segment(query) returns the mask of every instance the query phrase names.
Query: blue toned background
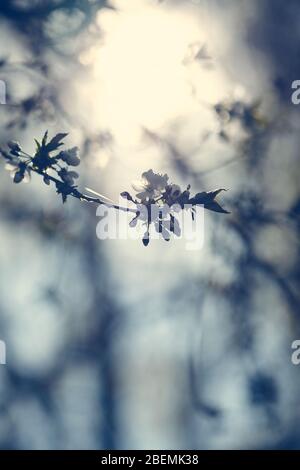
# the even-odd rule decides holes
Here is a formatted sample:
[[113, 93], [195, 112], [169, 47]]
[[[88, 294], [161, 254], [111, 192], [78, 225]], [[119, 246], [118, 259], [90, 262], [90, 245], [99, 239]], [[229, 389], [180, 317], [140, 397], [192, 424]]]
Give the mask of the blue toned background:
[[300, 107], [291, 104], [292, 82], [300, 78], [299, 37], [300, 4], [295, 0], [193, 0], [117, 0], [109, 2], [102, 0], [8, 0], [0, 2], [0, 79], [7, 83], [7, 105], [0, 105], [0, 141], [18, 140], [29, 154], [34, 150], [34, 138], [41, 138], [44, 133], [69, 132], [65, 144], [81, 148], [80, 188], [90, 187], [118, 202], [119, 192], [131, 189], [131, 182], [148, 169], [167, 174], [173, 182], [197, 192], [222, 187], [230, 189], [220, 199], [231, 215], [205, 213], [205, 243], [200, 251], [188, 251], [183, 240], [153, 241], [147, 248], [133, 240], [98, 240], [96, 236], [96, 207], [69, 199], [64, 206], [52, 187], [45, 186], [35, 174], [29, 184], [14, 185], [1, 162], [0, 171], [0, 337], [7, 345], [7, 365], [0, 365], [0, 449], [240, 449], [299, 448], [300, 368], [291, 363], [291, 343], [300, 337], [299, 304], [299, 230], [300, 190], [299, 149]]

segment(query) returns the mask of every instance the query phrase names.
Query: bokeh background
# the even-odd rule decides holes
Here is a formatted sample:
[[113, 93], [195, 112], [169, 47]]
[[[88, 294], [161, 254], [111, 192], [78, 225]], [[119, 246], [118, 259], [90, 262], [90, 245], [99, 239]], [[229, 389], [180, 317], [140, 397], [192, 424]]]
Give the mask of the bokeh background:
[[300, 368], [291, 363], [291, 342], [300, 338], [299, 303], [299, 236], [300, 189], [299, 150], [300, 109], [291, 103], [291, 83], [300, 78], [299, 2], [295, 0], [43, 0], [2, 0], [0, 4], [0, 79], [7, 83], [7, 104], [0, 107], [0, 141], [18, 140], [29, 153], [34, 150], [34, 138], [41, 138], [44, 133], [68, 132], [67, 145], [81, 148], [80, 188], [90, 187], [117, 201], [120, 191], [130, 190], [131, 181], [148, 169], [169, 174], [171, 180], [183, 187], [190, 183], [194, 192], [224, 187], [230, 190], [222, 196], [222, 203], [232, 214], [205, 213], [205, 242], [201, 251], [188, 251], [181, 240], [153, 241], [147, 248], [135, 240], [97, 240], [96, 235], [96, 207], [70, 199], [64, 206], [54, 190], [34, 176], [29, 184], [14, 185], [1, 162], [0, 181], [0, 339], [7, 343], [7, 365], [0, 365], [0, 448], [7, 449], [260, 449], [300, 448]]

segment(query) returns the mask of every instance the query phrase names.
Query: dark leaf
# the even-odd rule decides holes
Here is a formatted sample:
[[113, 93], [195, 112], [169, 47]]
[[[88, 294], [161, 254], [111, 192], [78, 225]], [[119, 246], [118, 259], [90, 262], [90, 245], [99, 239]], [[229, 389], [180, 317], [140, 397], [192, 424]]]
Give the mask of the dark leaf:
[[218, 202], [214, 201], [213, 201], [203, 205], [207, 209], [215, 212], [229, 214], [230, 212], [222, 208]]
[[227, 189], [223, 188], [219, 188], [221, 189], [217, 189], [209, 192], [207, 194], [211, 199], [215, 199], [215, 198], [219, 193], [223, 191], [227, 191]]
[[204, 204], [204, 205], [214, 200], [217, 195], [222, 191], [226, 191], [227, 190], [223, 188], [212, 191], [197, 193], [194, 197], [189, 200], [189, 203], [192, 204]]
[[47, 130], [44, 135], [43, 139], [42, 140], [42, 146], [46, 146], [46, 144], [48, 136], [48, 130]]
[[41, 145], [37, 139], [34, 139], [36, 144], [36, 152], [39, 152], [41, 148]]
[[59, 133], [50, 140], [50, 141], [45, 147], [48, 152], [51, 152], [59, 148], [59, 147], [64, 144], [61, 141], [69, 134], [65, 133]]

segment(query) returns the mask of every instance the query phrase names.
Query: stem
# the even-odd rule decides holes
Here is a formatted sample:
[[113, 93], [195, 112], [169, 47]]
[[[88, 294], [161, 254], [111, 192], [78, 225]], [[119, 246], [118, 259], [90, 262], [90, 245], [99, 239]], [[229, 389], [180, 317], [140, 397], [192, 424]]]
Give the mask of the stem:
[[21, 153], [25, 156], [29, 158], [28, 159], [32, 160], [34, 158], [32, 156], [22, 150], [19, 152]]
[[115, 210], [119, 210], [124, 212], [128, 212], [136, 214], [137, 213], [137, 209], [130, 208], [111, 203], [105, 202], [98, 198], [88, 196], [82, 193], [75, 188], [60, 180], [40, 170], [34, 168], [30, 166], [31, 171], [41, 175], [41, 176], [45, 177], [56, 184], [65, 184], [70, 191], [69, 195], [75, 198], [91, 203], [95, 203], [99, 204], [104, 205], [109, 208], [114, 208]]

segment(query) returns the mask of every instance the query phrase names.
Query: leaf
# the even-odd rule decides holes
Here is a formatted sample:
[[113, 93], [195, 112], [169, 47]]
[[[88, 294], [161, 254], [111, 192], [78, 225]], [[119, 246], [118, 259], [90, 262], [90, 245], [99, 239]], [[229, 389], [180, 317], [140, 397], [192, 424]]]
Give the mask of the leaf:
[[45, 147], [45, 149], [49, 152], [51, 152], [59, 148], [59, 147], [64, 144], [61, 141], [69, 134], [65, 133], [57, 133], [59, 134], [55, 135]]
[[36, 144], [36, 153], [40, 151], [41, 147], [41, 145], [37, 139], [34, 139], [34, 140]]
[[48, 130], [47, 130], [44, 135], [43, 139], [42, 140], [42, 146], [44, 147], [46, 144], [48, 136]]
[[215, 198], [219, 193], [223, 191], [227, 191], [227, 189], [223, 188], [219, 188], [221, 189], [217, 189], [209, 192], [206, 194], [213, 199], [215, 199]]
[[229, 214], [230, 212], [222, 208], [218, 202], [214, 201], [204, 204], [204, 207], [207, 209], [215, 212]]
[[194, 197], [189, 200], [189, 203], [192, 204], [206, 204], [213, 201], [218, 194], [222, 191], [227, 191], [226, 189], [222, 188], [221, 189], [217, 189], [213, 191], [197, 193]]

